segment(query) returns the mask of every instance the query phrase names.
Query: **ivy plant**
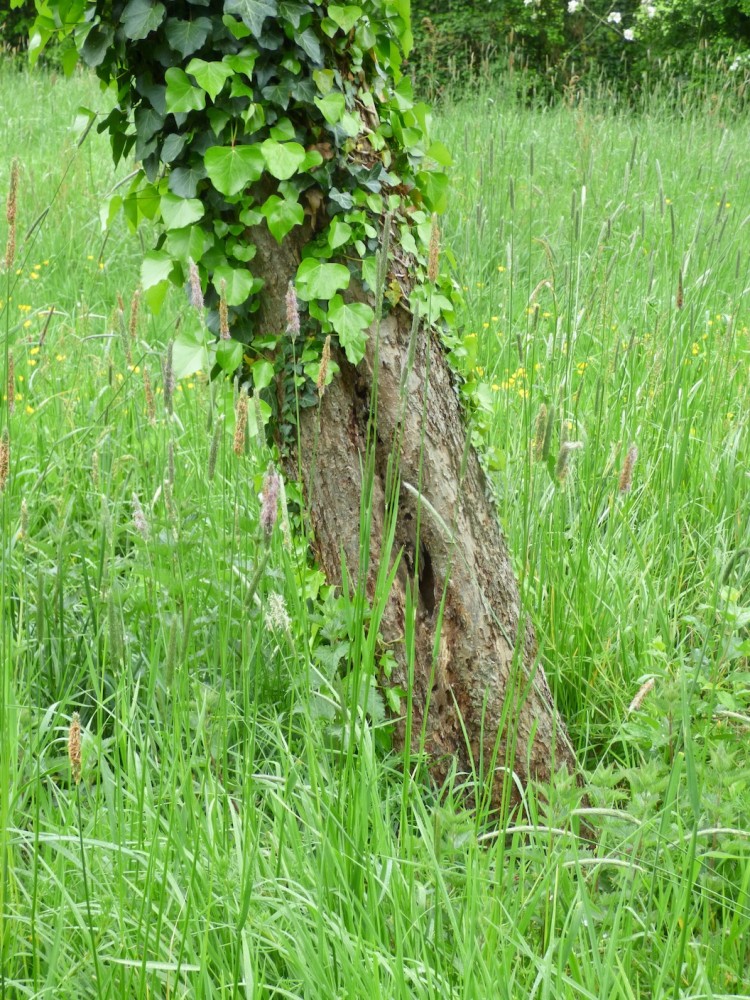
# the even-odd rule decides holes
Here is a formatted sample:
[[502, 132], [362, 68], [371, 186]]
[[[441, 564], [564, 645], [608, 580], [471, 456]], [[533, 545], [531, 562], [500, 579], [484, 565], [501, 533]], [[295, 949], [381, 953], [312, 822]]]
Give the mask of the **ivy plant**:
[[[431, 213], [443, 211], [447, 200], [449, 155], [444, 146], [430, 139], [430, 109], [414, 99], [410, 80], [402, 72], [402, 59], [410, 49], [409, 0], [366, 0], [344, 5], [310, 0], [37, 0], [38, 14], [30, 47], [34, 58], [52, 38], [71, 37], [81, 58], [115, 94], [115, 107], [97, 126], [109, 134], [115, 162], [132, 155], [140, 166], [126, 189], [117, 192], [102, 212], [106, 222], [121, 210], [133, 228], [146, 218], [158, 223], [159, 242], [142, 259], [141, 280], [144, 296], [154, 310], [160, 309], [170, 284], [187, 285], [192, 264], [198, 268], [211, 340], [205, 347], [213, 364], [230, 372], [245, 357], [267, 381], [269, 364], [289, 364], [280, 331], [259, 330], [257, 314], [264, 281], [254, 270], [254, 235], [264, 225], [279, 244], [308, 218], [314, 222], [296, 277], [296, 293], [309, 319], [297, 379], [314, 372], [315, 348], [327, 334], [337, 338], [350, 363], [362, 360], [373, 308], [346, 295], [352, 279], [372, 290], [379, 230], [388, 212], [410, 258], [408, 295], [414, 308], [426, 309], [429, 298], [422, 290]], [[188, 366], [205, 360], [198, 333], [187, 325], [180, 356]], [[219, 298], [226, 300], [232, 344], [218, 344]]]

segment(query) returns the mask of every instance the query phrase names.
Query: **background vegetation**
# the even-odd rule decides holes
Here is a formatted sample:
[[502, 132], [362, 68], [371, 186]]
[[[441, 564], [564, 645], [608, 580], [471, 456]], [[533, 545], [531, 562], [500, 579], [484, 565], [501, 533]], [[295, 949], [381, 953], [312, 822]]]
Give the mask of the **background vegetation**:
[[[456, 160], [443, 244], [461, 302], [452, 348], [476, 442], [492, 474], [527, 608], [534, 618], [546, 669], [587, 771], [596, 846], [579, 841], [579, 793], [558, 781], [548, 800], [529, 790], [529, 822], [503, 828], [461, 808], [454, 781], [437, 793], [413, 763], [388, 756], [388, 727], [374, 695], [366, 719], [349, 722], [341, 667], [356, 663], [371, 678], [381, 651], [354, 596], [332, 593], [310, 564], [292, 484], [287, 484], [292, 542], [278, 524], [268, 542], [258, 524], [264, 475], [272, 456], [254, 433], [252, 412], [243, 438], [237, 436], [236, 386], [197, 375], [176, 386], [172, 415], [165, 404], [163, 366], [183, 300], [175, 290], [157, 321], [136, 304], [142, 243], [118, 225], [102, 234], [98, 209], [130, 167], [112, 173], [104, 137], [82, 133], [81, 105], [107, 113], [106, 99], [85, 74], [69, 82], [4, 66], [0, 76], [0, 107], [20, 163], [17, 257], [2, 281], [2, 411], [11, 453], [0, 505], [3, 553], [0, 581], [0, 996], [265, 997], [726, 997], [747, 995], [750, 940], [750, 687], [748, 489], [750, 329], [746, 297], [750, 276], [745, 234], [750, 208], [743, 73], [715, 76], [703, 92], [665, 83], [626, 112], [604, 87], [570, 86], [560, 103], [518, 101], [515, 75], [440, 109], [435, 129]], [[81, 713], [81, 782], [70, 773], [67, 744], [72, 713]], [[0, 186], [8, 189], [10, 162], [0, 163]]]

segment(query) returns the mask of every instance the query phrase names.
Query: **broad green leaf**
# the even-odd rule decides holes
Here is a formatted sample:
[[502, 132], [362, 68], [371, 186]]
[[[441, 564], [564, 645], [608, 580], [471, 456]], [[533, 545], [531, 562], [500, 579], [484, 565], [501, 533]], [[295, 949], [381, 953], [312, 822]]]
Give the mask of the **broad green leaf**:
[[166, 230], [180, 229], [193, 224], [204, 216], [204, 204], [198, 199], [184, 199], [168, 193], [161, 196], [160, 209]]
[[231, 375], [242, 363], [243, 351], [243, 344], [233, 339], [219, 340], [216, 349], [216, 361], [223, 370]]
[[295, 174], [305, 158], [306, 154], [303, 146], [296, 142], [281, 143], [269, 138], [262, 143], [260, 148], [268, 169], [272, 176], [280, 180], [288, 179]]
[[364, 358], [367, 336], [366, 330], [374, 320], [374, 312], [370, 306], [362, 302], [345, 303], [340, 295], [336, 295], [331, 301], [328, 312], [328, 318], [339, 337], [340, 342], [350, 363], [356, 365]]
[[338, 123], [341, 119], [345, 110], [345, 100], [344, 95], [338, 92], [332, 92], [321, 98], [315, 98], [315, 103], [328, 123], [332, 125]]
[[348, 242], [352, 234], [352, 227], [337, 216], [335, 216], [330, 224], [328, 236], [328, 243], [331, 249], [334, 250]]
[[168, 18], [165, 27], [165, 33], [170, 46], [186, 58], [203, 46], [211, 32], [211, 21], [205, 17], [199, 17], [194, 20], [183, 20], [176, 18]]
[[81, 56], [87, 65], [94, 68], [101, 64], [114, 38], [114, 28], [108, 25], [94, 24], [89, 31], [83, 43], [80, 47]]
[[224, 56], [223, 61], [237, 73], [243, 73], [248, 79], [252, 79], [254, 66], [258, 56], [258, 52], [253, 48], [249, 47], [245, 47], [240, 53]]
[[302, 205], [295, 201], [281, 198], [277, 195], [271, 195], [260, 209], [267, 220], [268, 227], [277, 242], [281, 243], [294, 226], [303, 224], [304, 218], [304, 211]]
[[452, 164], [452, 157], [447, 147], [439, 141], [434, 141], [429, 147], [426, 153], [426, 157], [430, 158], [443, 167], [450, 167]]
[[174, 266], [174, 262], [170, 255], [162, 251], [150, 251], [144, 258], [141, 265], [141, 283], [146, 301], [154, 313], [158, 313], [167, 294], [170, 276]]
[[222, 279], [225, 283], [226, 303], [231, 306], [241, 305], [252, 293], [255, 280], [251, 272], [247, 269], [232, 268], [228, 264], [215, 268], [212, 280], [217, 293], [221, 294]]
[[206, 235], [200, 226], [194, 225], [181, 229], [176, 229], [167, 233], [165, 244], [169, 253], [175, 258], [187, 264], [190, 259], [197, 263], [202, 258], [206, 243]]
[[416, 183], [423, 196], [426, 207], [431, 211], [440, 214], [447, 210], [449, 179], [446, 173], [429, 171], [421, 171], [415, 176]]
[[165, 77], [167, 85], [166, 98], [167, 111], [174, 114], [183, 113], [195, 110], [203, 110], [205, 106], [205, 94], [203, 90], [194, 86], [184, 71], [177, 67], [170, 67], [166, 72]]
[[252, 372], [254, 388], [259, 391], [270, 385], [274, 377], [274, 368], [272, 364], [265, 360], [261, 359], [252, 364]]
[[141, 265], [141, 283], [144, 291], [164, 281], [168, 280], [174, 266], [174, 262], [171, 256], [163, 251], [150, 251], [145, 256]]
[[118, 195], [114, 195], [101, 205], [99, 213], [102, 231], [108, 229], [114, 219], [123, 207], [123, 198]]
[[298, 269], [295, 284], [299, 297], [304, 300], [319, 299], [330, 300], [338, 290], [349, 288], [350, 273], [344, 265], [322, 261], [316, 258], [308, 258], [302, 261]]
[[205, 153], [204, 162], [207, 173], [217, 190], [226, 195], [230, 196], [238, 193], [261, 176], [264, 168], [264, 158], [259, 148], [255, 144], [229, 147], [212, 147]]
[[172, 352], [173, 373], [177, 380], [191, 375], [200, 370], [207, 370], [209, 366], [209, 358], [206, 340], [206, 329], [196, 324], [192, 327], [183, 326], [174, 341]]
[[277, 15], [278, 7], [276, 0], [224, 0], [224, 12], [238, 16], [256, 38], [260, 37], [264, 21], [269, 17]]
[[353, 5], [341, 6], [328, 6], [328, 16], [346, 33], [348, 33], [362, 14], [362, 8]]
[[206, 172], [202, 162], [185, 167], [174, 168], [169, 175], [168, 184], [169, 190], [180, 197], [193, 198], [197, 193], [198, 183], [206, 177]]
[[234, 73], [231, 67], [222, 62], [207, 62], [198, 58], [194, 58], [187, 65], [186, 72], [194, 77], [199, 85], [205, 90], [214, 102], [228, 80]]
[[155, 3], [150, 0], [131, 0], [124, 8], [120, 17], [120, 23], [126, 37], [130, 40], [139, 40], [144, 38], [160, 25], [165, 15], [165, 6], [161, 3]]

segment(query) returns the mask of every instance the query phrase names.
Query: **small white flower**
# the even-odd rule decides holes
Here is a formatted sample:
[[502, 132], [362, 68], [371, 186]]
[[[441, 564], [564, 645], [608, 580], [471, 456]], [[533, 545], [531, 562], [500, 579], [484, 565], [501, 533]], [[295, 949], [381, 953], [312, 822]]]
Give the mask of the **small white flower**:
[[525, 6], [529, 6], [533, 5], [534, 1], [535, 0], [524, 0], [524, 4]]
[[646, 13], [649, 18], [654, 18], [656, 15], [656, 8], [654, 4], [646, 4]]
[[623, 36], [626, 41], [634, 41], [634, 31], [628, 28], [623, 31]]
[[729, 68], [730, 72], [736, 72], [739, 68], [740, 64], [739, 59], [735, 59], [732, 63]]
[[569, 0], [567, 9], [569, 14], [575, 13], [578, 9], [580, 5], [580, 0]]
[[608, 23], [617, 24], [621, 23], [622, 17], [621, 13], [617, 11], [611, 11], [607, 18]]

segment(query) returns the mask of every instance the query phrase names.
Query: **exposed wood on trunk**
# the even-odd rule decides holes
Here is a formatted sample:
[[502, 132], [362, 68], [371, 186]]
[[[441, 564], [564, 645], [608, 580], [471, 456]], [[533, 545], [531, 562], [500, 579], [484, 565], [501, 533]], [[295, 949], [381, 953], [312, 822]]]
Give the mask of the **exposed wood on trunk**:
[[[412, 746], [417, 751], [423, 726], [433, 776], [440, 783], [456, 763], [459, 774], [480, 773], [485, 782], [494, 763], [491, 803], [500, 807], [508, 763], [523, 784], [533, 777], [547, 782], [554, 766], [576, 771], [576, 759], [564, 726], [555, 711], [544, 673], [536, 658], [536, 642], [530, 621], [521, 624], [523, 635], [516, 651], [521, 610], [517, 584], [486, 478], [474, 451], [466, 448], [466, 429], [447, 362], [435, 335], [418, 330], [411, 370], [406, 371], [412, 322], [407, 312], [398, 308], [383, 319], [379, 330], [377, 448], [372, 503], [371, 559], [366, 584], [371, 599], [377, 574], [385, 512], [385, 472], [402, 414], [399, 511], [393, 556], [403, 549], [403, 558], [380, 626], [399, 663], [391, 682], [408, 688], [403, 640], [407, 586], [412, 586], [411, 568], [418, 564], [415, 659], [412, 692]], [[341, 582], [341, 553], [353, 578], [358, 574], [361, 477], [374, 372], [376, 331], [372, 330], [366, 360], [355, 369], [338, 355], [341, 371], [323, 397], [318, 433], [316, 410], [304, 412], [301, 429], [302, 457], [316, 454], [314, 468], [302, 463], [309, 513], [321, 562], [331, 582]], [[266, 329], [284, 329], [283, 294], [295, 272], [305, 233], [296, 244], [288, 240], [282, 249], [256, 232], [252, 237], [260, 247], [252, 269], [267, 280], [261, 319]], [[433, 657], [436, 629], [444, 598], [438, 655]], [[403, 744], [406, 726], [399, 720], [396, 729], [397, 743]], [[417, 516], [420, 524], [418, 558], [415, 549]]]

